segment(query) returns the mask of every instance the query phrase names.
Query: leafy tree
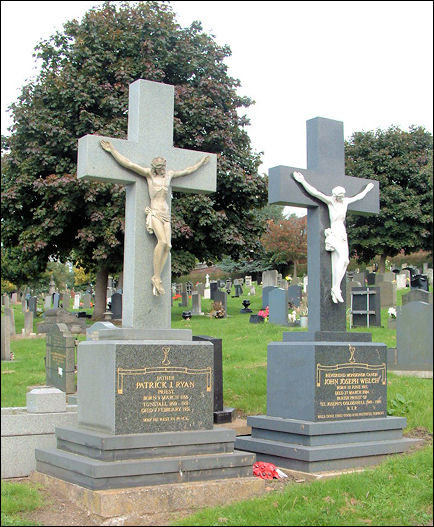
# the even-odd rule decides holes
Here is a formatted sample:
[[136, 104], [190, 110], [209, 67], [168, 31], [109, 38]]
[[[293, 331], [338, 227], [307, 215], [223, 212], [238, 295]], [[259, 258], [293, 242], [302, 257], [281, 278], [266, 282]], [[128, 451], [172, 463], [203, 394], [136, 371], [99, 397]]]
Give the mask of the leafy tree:
[[295, 215], [291, 215], [288, 219], [277, 222], [269, 220], [267, 232], [262, 237], [262, 242], [272, 262], [277, 265], [287, 264], [293, 262], [293, 274], [294, 280], [297, 276], [297, 264], [301, 261], [307, 259], [307, 216], [299, 217]]
[[230, 55], [230, 47], [217, 45], [211, 36], [204, 33], [198, 21], [185, 28], [179, 27], [170, 4], [154, 2], [124, 2], [119, 7], [107, 2], [85, 14], [81, 22], [74, 20], [65, 23], [63, 30], [37, 46], [36, 55], [42, 62], [40, 75], [24, 87], [16, 103], [12, 105], [13, 124], [10, 137], [1, 139], [4, 152], [2, 178], [2, 240], [6, 247], [18, 247], [28, 259], [35, 257], [41, 271], [50, 257], [66, 261], [73, 249], [78, 265], [98, 272], [99, 281], [106, 280], [108, 272], [118, 272], [122, 265], [124, 226], [124, 189], [116, 185], [78, 181], [76, 177], [77, 141], [82, 135], [95, 133], [111, 137], [126, 138], [127, 132], [128, 88], [130, 83], [140, 78], [175, 85], [174, 144], [178, 147], [211, 152], [218, 154], [218, 174], [217, 193], [210, 195], [174, 195], [172, 210], [172, 262], [175, 276], [187, 272], [194, 266], [195, 259], [212, 262], [227, 253], [237, 260], [252, 250], [263, 231], [263, 225], [256, 221], [254, 210], [266, 205], [267, 179], [257, 174], [261, 156], [253, 151], [245, 128], [248, 124], [246, 117], [238, 115], [238, 110], [252, 104], [251, 99], [236, 95], [240, 82], [228, 76], [224, 59]]
[[432, 201], [433, 189], [433, 166], [432, 161], [433, 139], [431, 134], [422, 127], [411, 127], [407, 133], [396, 127], [392, 127], [386, 130], [381, 130], [355, 133], [346, 144], [346, 174], [353, 176], [374, 179], [380, 181], [380, 214], [368, 217], [349, 214], [347, 218], [347, 225], [351, 251], [361, 262], [368, 262], [376, 256], [380, 256], [379, 271], [384, 271], [386, 257], [392, 258], [403, 250], [408, 254], [420, 249], [432, 251], [433, 235], [433, 205]]

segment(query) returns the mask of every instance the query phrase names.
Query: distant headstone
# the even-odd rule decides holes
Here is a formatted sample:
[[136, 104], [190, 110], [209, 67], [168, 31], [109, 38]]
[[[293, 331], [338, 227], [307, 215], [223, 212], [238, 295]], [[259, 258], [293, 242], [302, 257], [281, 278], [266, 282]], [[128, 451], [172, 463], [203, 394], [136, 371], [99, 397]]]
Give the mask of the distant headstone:
[[55, 309], [60, 307], [60, 294], [56, 292], [53, 295], [53, 308]]
[[238, 297], [242, 295], [243, 295], [243, 289], [241, 285], [240, 284], [236, 284], [238, 285], [235, 285], [235, 290], [234, 297]]
[[192, 295], [192, 315], [195, 316], [204, 315], [204, 314], [201, 309], [201, 297], [199, 293], [200, 292], [193, 292]]
[[265, 309], [268, 305], [269, 307], [269, 294], [272, 290], [276, 289], [276, 286], [263, 286], [262, 289], [262, 308]]
[[183, 291], [183, 284], [181, 283], [177, 283], [176, 286], [176, 293], [177, 295], [181, 295]]
[[265, 287], [271, 286], [273, 287], [277, 287], [277, 282], [278, 274], [277, 270], [271, 270], [269, 271], [263, 271], [262, 276], [262, 286]]
[[402, 305], [412, 302], [419, 301], [432, 304], [433, 302], [433, 293], [419, 289], [410, 289], [408, 293], [402, 295]]
[[85, 309], [89, 309], [91, 306], [91, 294], [87, 292], [83, 295], [83, 308]]
[[279, 288], [275, 288], [269, 292], [269, 322], [272, 323], [287, 326], [289, 322], [288, 319], [288, 293], [285, 289]]
[[51, 276], [49, 286], [49, 294], [52, 295], [56, 292], [56, 285], [53, 276]]
[[28, 307], [29, 311], [33, 313], [34, 316], [36, 316], [37, 312], [37, 297], [32, 296], [32, 297], [29, 298], [28, 303]]
[[2, 297], [2, 305], [7, 308], [9, 308], [10, 302], [9, 296], [6, 294], [5, 293]]
[[11, 333], [10, 324], [10, 317], [5, 315], [1, 315], [1, 361], [11, 361], [10, 338]]
[[10, 336], [14, 336], [16, 333], [15, 326], [14, 311], [12, 308], [6, 307], [5, 306], [4, 311], [5, 316], [9, 318], [9, 322]]
[[215, 293], [214, 301], [217, 302], [221, 302], [224, 310], [224, 318], [227, 318], [227, 296], [228, 296], [226, 292], [217, 290]]
[[308, 276], [304, 276], [303, 279], [303, 292], [306, 293], [307, 293], [308, 281]]
[[198, 283], [196, 287], [197, 291], [202, 298], [204, 295], [205, 287], [203, 283]]
[[398, 306], [397, 311], [397, 327], [396, 334], [397, 342], [396, 355], [388, 363], [389, 369], [394, 370], [429, 371], [433, 372], [433, 305], [424, 302], [416, 301], [412, 301], [402, 306]]
[[293, 285], [288, 288], [287, 295], [289, 304], [290, 302], [294, 307], [299, 307], [302, 299], [302, 292], [303, 290], [301, 286], [297, 285]]
[[404, 273], [400, 273], [396, 275], [396, 280], [397, 290], [404, 289], [407, 287], [407, 277]]
[[16, 292], [13, 292], [11, 296], [11, 303], [13, 304], [17, 304], [18, 302], [18, 296]]
[[393, 307], [397, 305], [397, 287], [396, 283], [386, 280], [384, 280], [377, 284], [380, 289], [381, 307]]
[[351, 327], [364, 327], [381, 326], [381, 308], [380, 287], [354, 287], [351, 292], [352, 297], [351, 308]]
[[69, 310], [70, 302], [70, 294], [68, 293], [63, 293], [62, 296], [62, 301], [63, 307], [65, 310]]
[[24, 314], [24, 334], [26, 335], [30, 335], [30, 333], [33, 333], [33, 323], [34, 313], [31, 311], [26, 311]]
[[188, 280], [185, 284], [185, 290], [189, 297], [192, 293], [193, 287], [193, 283], [189, 281]]
[[52, 296], [53, 295], [46, 295], [44, 298], [44, 310], [49, 309], [51, 308]]
[[254, 286], [253, 285], [251, 287], [250, 286], [249, 295], [254, 296], [256, 295], [256, 290]]
[[46, 379], [47, 386], [53, 386], [61, 390], [66, 393], [76, 393], [75, 374], [75, 339], [65, 324], [53, 324], [46, 335], [46, 355], [45, 359]]
[[117, 319], [122, 319], [122, 294], [118, 293], [114, 293], [111, 298], [111, 305], [112, 319], [116, 320]]
[[218, 290], [218, 282], [216, 281], [211, 281], [210, 284], [210, 298], [211, 300], [215, 300], [215, 294]]
[[252, 277], [250, 276], [245, 276], [245, 283], [246, 287], [251, 287], [252, 285]]
[[184, 290], [181, 294], [181, 302], [179, 303], [178, 304], [179, 307], [188, 307], [188, 293], [185, 291]]
[[60, 323], [65, 324], [70, 332], [74, 334], [81, 333], [86, 333], [86, 318], [79, 318], [76, 313], [70, 313], [61, 308], [56, 309], [47, 310], [44, 314], [44, 322], [38, 324], [37, 333], [47, 333], [51, 330], [52, 326]]
[[80, 293], [76, 293], [74, 297], [73, 309], [80, 309]]

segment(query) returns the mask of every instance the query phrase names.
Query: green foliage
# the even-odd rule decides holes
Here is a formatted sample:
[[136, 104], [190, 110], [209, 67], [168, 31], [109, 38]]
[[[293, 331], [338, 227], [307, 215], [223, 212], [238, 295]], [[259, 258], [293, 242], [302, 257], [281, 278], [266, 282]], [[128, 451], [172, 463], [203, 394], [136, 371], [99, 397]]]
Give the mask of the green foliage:
[[388, 400], [388, 415], [398, 415], [402, 416], [408, 414], [412, 406], [412, 401], [407, 400], [401, 393], [397, 393], [394, 399]]
[[357, 255], [360, 260], [366, 262], [378, 255], [392, 257], [404, 250], [406, 254], [420, 249], [432, 251], [433, 235], [433, 204], [432, 200], [433, 188], [433, 168], [432, 161], [433, 139], [431, 134], [422, 127], [411, 127], [409, 132], [405, 132], [396, 127], [392, 127], [385, 131], [379, 130], [375, 132], [356, 132], [346, 144], [346, 174], [353, 176], [378, 180], [380, 184], [380, 214], [368, 217], [348, 214], [347, 223], [351, 252]]
[[11, 106], [13, 118], [10, 137], [1, 139], [4, 150], [2, 177], [2, 241], [6, 247], [18, 247], [27, 259], [36, 258], [42, 271], [49, 257], [65, 261], [73, 249], [76, 256], [74, 261], [89, 270], [103, 265], [111, 272], [117, 272], [122, 267], [124, 228], [124, 189], [117, 185], [78, 181], [76, 177], [77, 139], [86, 134], [97, 134], [125, 139], [127, 133], [128, 85], [139, 78], [175, 85], [174, 145], [178, 147], [218, 154], [218, 179], [217, 192], [208, 196], [175, 194], [172, 209], [172, 240], [175, 275], [189, 271], [194, 260], [213, 261], [222, 254], [231, 254], [235, 259], [249, 252], [261, 235], [263, 226], [255, 221], [255, 210], [264, 206], [267, 198], [267, 178], [258, 176], [259, 154], [252, 152], [246, 128], [248, 120], [237, 112], [253, 103], [249, 98], [236, 95], [240, 82], [228, 76], [224, 59], [230, 55], [230, 47], [217, 45], [211, 36], [204, 33], [198, 21], [183, 29], [178, 25], [170, 4], [154, 2], [128, 2], [117, 6], [110, 1], [85, 13], [81, 23], [74, 19], [64, 24], [63, 30], [37, 46], [36, 55], [41, 61], [41, 72], [37, 79], [24, 86], [16, 103]]

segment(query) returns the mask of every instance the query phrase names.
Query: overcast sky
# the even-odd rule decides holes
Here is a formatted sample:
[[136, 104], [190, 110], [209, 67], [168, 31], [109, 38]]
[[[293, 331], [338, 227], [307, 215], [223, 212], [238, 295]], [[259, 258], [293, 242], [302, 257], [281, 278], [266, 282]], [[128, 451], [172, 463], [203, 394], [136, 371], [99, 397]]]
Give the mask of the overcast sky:
[[[421, 125], [433, 133], [433, 3], [429, 1], [374, 2], [284, 1], [171, 1], [179, 24], [186, 27], [194, 20], [200, 20], [206, 32], [214, 35], [217, 43], [231, 47], [232, 56], [226, 60], [230, 75], [241, 80], [240, 95], [247, 95], [257, 102], [246, 112], [252, 123], [248, 129], [254, 150], [263, 151], [261, 173], [278, 164], [306, 167], [306, 121], [317, 116], [343, 121], [345, 138], [349, 138], [353, 132], [383, 129], [396, 125], [405, 130], [411, 125]], [[81, 17], [89, 8], [103, 3], [98, 1], [1, 1], [1, 75], [2, 134], [8, 135], [7, 128], [11, 123], [5, 109], [17, 98], [24, 83], [38, 72], [32, 54], [39, 39], [47, 39], [68, 20]]]

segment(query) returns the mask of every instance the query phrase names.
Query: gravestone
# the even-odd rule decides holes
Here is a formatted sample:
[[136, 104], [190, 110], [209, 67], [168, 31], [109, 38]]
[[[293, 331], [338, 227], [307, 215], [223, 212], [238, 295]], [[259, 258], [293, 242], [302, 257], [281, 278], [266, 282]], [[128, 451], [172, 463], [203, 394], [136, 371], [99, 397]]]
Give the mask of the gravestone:
[[270, 292], [274, 290], [278, 286], [263, 286], [262, 289], [262, 309], [265, 309], [268, 305], [269, 307], [269, 296]]
[[200, 292], [193, 292], [192, 295], [192, 314], [193, 316], [197, 316], [204, 315], [204, 314], [201, 309], [201, 297], [199, 293]]
[[305, 275], [303, 278], [303, 293], [307, 293], [308, 279], [307, 275], [306, 277]]
[[287, 291], [281, 288], [274, 288], [269, 294], [269, 322], [271, 323], [289, 326], [288, 315], [288, 296]]
[[53, 308], [44, 312], [44, 321], [38, 324], [37, 329], [37, 333], [48, 333], [52, 327], [58, 324], [65, 324], [70, 332], [74, 334], [86, 334], [86, 318], [79, 318], [76, 313], [70, 313], [62, 308]]
[[288, 292], [287, 294], [288, 298], [288, 302], [290, 302], [293, 306], [298, 307], [300, 306], [302, 298], [302, 292], [303, 290], [301, 286], [297, 285], [293, 285], [288, 288]]
[[53, 295], [56, 291], [56, 285], [53, 276], [51, 276], [49, 286], [49, 295]]
[[427, 303], [433, 303], [433, 293], [419, 289], [410, 289], [408, 293], [402, 295], [401, 300], [402, 298], [402, 305], [404, 305], [411, 302], [420, 301]]
[[405, 289], [407, 286], [407, 277], [404, 273], [400, 273], [396, 275], [396, 281], [397, 289]]
[[201, 297], [204, 297], [204, 294], [205, 288], [203, 283], [198, 283], [196, 287], [197, 289], [197, 291]]
[[45, 358], [46, 380], [46, 385], [55, 387], [68, 394], [76, 393], [75, 374], [75, 366], [76, 362], [75, 358], [76, 352], [75, 338], [68, 329], [67, 325], [61, 323], [52, 325], [46, 335], [46, 354]]
[[91, 294], [87, 292], [83, 295], [83, 308], [85, 309], [89, 309], [91, 306]]
[[248, 295], [255, 296], [256, 294], [256, 290], [254, 286], [252, 285], [250, 288]]
[[9, 322], [8, 326], [10, 331], [10, 336], [15, 336], [16, 332], [15, 325], [14, 311], [12, 308], [6, 307], [4, 309], [4, 313], [7, 318], [8, 316]]
[[215, 302], [221, 302], [224, 310], [224, 318], [227, 318], [227, 293], [223, 291], [217, 290], [217, 292], [215, 292], [214, 301]]
[[10, 338], [11, 334], [10, 323], [10, 317], [2, 314], [1, 317], [1, 361], [10, 361], [11, 359]]
[[239, 296], [243, 295], [243, 289], [241, 285], [240, 284], [236, 284], [235, 286], [235, 290], [234, 297], [241, 297]]
[[9, 308], [10, 302], [9, 296], [6, 294], [5, 293], [2, 297], [2, 304], [5, 308]]
[[34, 313], [31, 311], [26, 311], [24, 314], [24, 333], [25, 335], [29, 335], [34, 332], [33, 331], [33, 323]]
[[185, 284], [185, 290], [188, 296], [190, 296], [192, 294], [193, 286], [192, 282], [188, 281]]
[[245, 283], [246, 287], [251, 287], [252, 285], [252, 277], [250, 276], [245, 276]]
[[65, 310], [69, 310], [70, 302], [70, 294], [68, 293], [63, 293], [62, 296], [62, 301], [63, 307]]
[[60, 307], [60, 294], [56, 292], [53, 295], [53, 309], [56, 309]]
[[177, 283], [176, 286], [176, 293], [177, 295], [181, 295], [183, 291], [183, 283]]
[[389, 370], [405, 371], [424, 371], [433, 373], [433, 304], [417, 301], [413, 301], [397, 308], [397, 317], [396, 321], [397, 325], [396, 336], [397, 340], [396, 355], [388, 363]]
[[211, 300], [215, 300], [215, 295], [218, 290], [218, 282], [216, 281], [211, 281], [210, 284], [210, 298]]
[[377, 284], [380, 290], [381, 308], [389, 307], [395, 307], [397, 304], [397, 289], [396, 282], [386, 281], [388, 280], [384, 280]]
[[28, 307], [29, 311], [33, 313], [34, 316], [36, 316], [37, 312], [37, 297], [31, 296], [28, 301]]
[[[268, 345], [267, 362], [267, 415], [247, 417], [247, 424], [252, 427], [251, 436], [238, 436], [235, 445], [237, 449], [256, 453], [258, 461], [271, 462], [280, 467], [309, 472], [349, 468], [378, 462], [381, 455], [406, 451], [416, 441], [401, 437], [406, 419], [387, 416], [387, 348], [385, 344], [372, 342], [371, 333], [346, 332], [346, 304], [341, 301], [333, 302], [331, 293], [332, 277], [331, 256], [324, 243], [324, 232], [330, 225], [328, 206], [310, 194], [292, 177], [294, 171], [303, 173], [310, 184], [325, 195], [331, 195], [331, 189], [339, 185], [345, 188], [349, 196], [357, 195], [368, 184], [367, 180], [345, 176], [343, 123], [316, 117], [307, 122], [307, 171], [280, 165], [269, 170], [269, 203], [287, 206], [300, 206], [308, 208], [308, 277], [309, 318], [307, 331], [283, 333], [283, 342], [273, 342]], [[366, 214], [378, 213], [379, 203], [379, 185], [374, 181], [374, 189], [363, 199], [349, 205], [349, 210]], [[345, 281], [344, 280], [342, 294], [345, 299]]]
[[52, 299], [52, 295], [46, 295], [44, 298], [44, 309], [46, 310], [51, 308]]
[[271, 270], [269, 271], [263, 271], [262, 276], [262, 286], [265, 287], [271, 286], [273, 287], [277, 287], [278, 270]]
[[188, 294], [186, 291], [182, 291], [181, 296], [181, 302], [179, 303], [178, 304], [179, 307], [188, 307]]
[[[170, 294], [153, 295], [151, 280], [155, 236], [147, 235], [144, 211], [149, 204], [147, 180], [122, 167], [100, 147], [101, 136], [87, 136], [79, 141], [78, 176], [124, 184], [126, 188], [126, 198], [122, 327], [118, 328], [109, 322], [95, 323], [88, 331], [88, 339], [78, 345], [78, 426], [72, 429], [56, 428], [58, 448], [49, 450], [36, 449], [36, 469], [52, 476], [95, 490], [122, 488], [225, 478], [251, 477], [251, 467], [255, 457], [234, 451], [235, 431], [213, 428], [213, 345], [209, 342], [193, 342], [190, 329], [171, 329]], [[174, 86], [140, 80], [131, 84], [128, 117], [128, 140], [110, 139], [117, 151], [141, 166], [149, 166], [153, 158], [164, 156], [170, 169], [184, 168], [196, 163], [200, 152], [173, 148]], [[214, 192], [216, 187], [216, 155], [209, 153], [210, 161], [195, 174], [175, 178], [169, 191]], [[164, 290], [169, 292], [171, 271], [169, 259], [162, 275]]]
[[112, 319], [122, 319], [122, 304], [123, 298], [121, 293], [114, 293], [111, 298], [111, 305]]
[[213, 409], [213, 420], [215, 424], [219, 424], [232, 422], [234, 408], [224, 407], [223, 400], [223, 378], [222, 355], [222, 339], [201, 335], [197, 336], [193, 336], [193, 341], [205, 341], [213, 343], [214, 355], [213, 369], [214, 373], [214, 386]]
[[351, 327], [373, 327], [371, 326], [381, 327], [381, 292], [380, 287], [354, 287], [351, 291], [352, 298], [351, 303]]
[[80, 293], [76, 293], [74, 297], [73, 308], [74, 310], [79, 309], [80, 309]]
[[13, 292], [11, 295], [11, 303], [13, 304], [17, 304], [18, 302], [18, 296], [16, 292]]

